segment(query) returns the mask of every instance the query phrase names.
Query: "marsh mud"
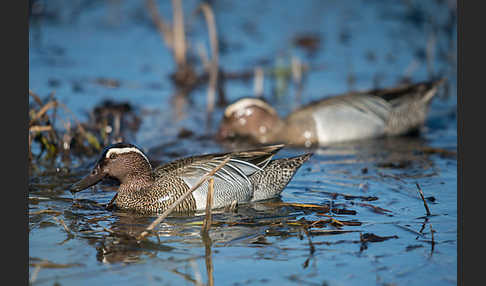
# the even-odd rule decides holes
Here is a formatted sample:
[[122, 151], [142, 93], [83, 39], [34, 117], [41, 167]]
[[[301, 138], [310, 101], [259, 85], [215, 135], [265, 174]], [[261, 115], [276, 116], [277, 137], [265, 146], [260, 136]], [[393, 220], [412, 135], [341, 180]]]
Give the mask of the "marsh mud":
[[[389, 3], [378, 1], [238, 1], [210, 1], [218, 33], [219, 53], [218, 92], [224, 92], [225, 100], [232, 101], [243, 96], [262, 94], [283, 116], [298, 106], [325, 96], [447, 76], [447, 83], [432, 102], [427, 122], [420, 135], [350, 142], [312, 149], [314, 155], [298, 172], [278, 199], [214, 211], [209, 233], [201, 233], [204, 214], [173, 214], [165, 220], [144, 241], [133, 240], [157, 217], [137, 215], [105, 207], [116, 193], [117, 181], [107, 181], [73, 196], [69, 191], [70, 185], [86, 174], [97, 158], [98, 148], [121, 138], [141, 146], [155, 164], [186, 156], [247, 147], [243, 144], [216, 142], [214, 136], [224, 108], [216, 103], [212, 114], [207, 114], [207, 95], [211, 77], [203, 69], [202, 46], [210, 59], [210, 43], [204, 17], [195, 11], [200, 1], [183, 1], [188, 53], [187, 63], [192, 63], [199, 82], [188, 90], [176, 85], [171, 78], [177, 69], [177, 64], [147, 11], [147, 1], [33, 1], [29, 30], [29, 89], [36, 95], [29, 97], [32, 139], [29, 172], [29, 279], [32, 285], [281, 285], [456, 285], [457, 270], [457, 191], [457, 173], [456, 12], [455, 1], [404, 1]], [[172, 1], [156, 1], [160, 15], [172, 22]], [[309, 150], [285, 147], [276, 157], [295, 155]], [[291, 70], [299, 62], [301, 74]], [[59, 132], [50, 134], [47, 126]]]

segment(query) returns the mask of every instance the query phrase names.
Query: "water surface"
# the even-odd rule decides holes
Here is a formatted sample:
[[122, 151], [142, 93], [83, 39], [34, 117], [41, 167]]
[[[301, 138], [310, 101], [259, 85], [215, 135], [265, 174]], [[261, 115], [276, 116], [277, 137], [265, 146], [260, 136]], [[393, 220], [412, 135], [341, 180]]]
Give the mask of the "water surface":
[[[289, 78], [264, 75], [264, 95], [284, 115], [297, 106], [322, 97], [349, 91], [392, 86], [402, 80], [420, 81], [442, 76], [448, 77], [447, 85], [432, 103], [428, 120], [420, 137], [399, 137], [347, 143], [313, 149], [314, 155], [298, 172], [277, 201], [241, 206], [235, 211], [219, 211], [208, 237], [201, 236], [202, 215], [179, 215], [162, 222], [157, 234], [140, 245], [126, 238], [141, 231], [155, 219], [102, 208], [115, 194], [116, 186], [108, 182], [77, 194], [74, 202], [68, 186], [87, 172], [95, 157], [74, 159], [70, 164], [60, 161], [37, 163], [29, 172], [29, 276], [34, 285], [178, 285], [207, 284], [211, 275], [217, 285], [455, 285], [457, 272], [457, 205], [456, 26], [454, 1], [397, 1], [392, 3], [377, 1], [248, 1], [212, 1], [220, 43], [220, 66], [227, 72], [252, 72], [257, 65], [271, 71], [278, 67], [288, 67], [293, 57], [312, 68], [304, 76], [300, 97], [298, 85]], [[87, 120], [89, 112], [103, 100], [126, 101], [136, 107], [142, 122], [132, 141], [144, 148], [151, 159], [163, 162], [183, 156], [227, 150], [236, 147], [211, 140], [224, 109], [216, 107], [211, 125], [206, 122], [206, 85], [202, 85], [185, 97], [180, 96], [169, 78], [175, 67], [171, 54], [153, 25], [142, 1], [76, 1], [70, 2], [36, 1], [44, 5], [44, 16], [33, 17], [29, 33], [29, 89], [43, 97], [53, 92], [74, 114], [59, 110], [58, 116], [66, 120]], [[193, 55], [199, 43], [210, 50], [205, 21], [200, 14], [192, 14], [199, 1], [184, 1], [187, 31]], [[253, 94], [253, 78], [246, 80], [227, 80], [223, 86], [228, 101]], [[319, 210], [286, 206], [281, 203], [307, 203], [335, 209], [325, 215]], [[297, 38], [309, 35], [318, 42], [316, 50], [303, 48], [295, 44]], [[169, 1], [158, 1], [160, 13], [170, 21], [172, 8]], [[310, 150], [285, 148], [276, 157], [296, 155]], [[417, 189], [417, 183], [423, 191], [432, 214], [428, 217]], [[313, 223], [307, 235], [302, 225]], [[182, 129], [191, 131], [189, 136], [179, 136]], [[330, 217], [348, 224], [329, 223]], [[116, 85], [106, 85], [106, 79], [116, 81]], [[64, 121], [56, 120], [57, 126], [62, 130]]]

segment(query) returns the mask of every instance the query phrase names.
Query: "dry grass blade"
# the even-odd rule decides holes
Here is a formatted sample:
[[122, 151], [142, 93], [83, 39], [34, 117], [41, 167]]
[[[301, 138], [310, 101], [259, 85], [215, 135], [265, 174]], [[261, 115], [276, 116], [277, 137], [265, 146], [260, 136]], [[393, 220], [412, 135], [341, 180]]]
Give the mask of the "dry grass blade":
[[219, 170], [229, 161], [231, 157], [227, 156], [221, 163], [208, 173], [201, 178], [198, 182], [178, 199], [165, 211], [153, 222], [146, 228], [146, 230], [141, 233], [137, 238], [139, 241], [146, 237], [149, 233], [151, 231], [164, 219], [181, 203], [184, 199], [200, 186], [208, 179], [211, 177]]
[[356, 205], [365, 207], [370, 208], [373, 212], [381, 214], [392, 213], [392, 211], [384, 208], [372, 205], [373, 204], [364, 203], [358, 202], [360, 203], [355, 203]]
[[51, 214], [58, 215], [62, 214], [62, 212], [54, 210], [48, 209], [44, 209], [42, 210], [41, 210], [33, 212], [29, 212], [29, 215], [33, 215], [46, 214]]
[[329, 208], [326, 206], [314, 204], [300, 203], [295, 203], [277, 202], [270, 202], [265, 204], [275, 206], [287, 206], [305, 208], [318, 208], [320, 209], [325, 208]]
[[[329, 222], [334, 225], [339, 226], [343, 226], [346, 224], [342, 222], [329, 215], [323, 214], [318, 214], [324, 216], [331, 218]], [[315, 223], [319, 222], [320, 221], [316, 221]]]
[[426, 215], [429, 216], [431, 215], [431, 213], [424, 196], [423, 192], [418, 183], [416, 183], [417, 188], [422, 200], [424, 204], [424, 206], [426, 210]]
[[49, 125], [45, 126], [41, 126], [35, 125], [37, 126], [33, 126], [29, 127], [29, 131], [32, 132], [42, 132], [54, 130], [51, 128], [53, 127]]
[[206, 207], [206, 214], [203, 225], [202, 230], [202, 232], [208, 232], [211, 226], [212, 222], [212, 215], [211, 211], [213, 203], [214, 191], [214, 178], [210, 178], [209, 181], [207, 196]]
[[69, 235], [73, 235], [72, 231], [69, 228], [62, 219], [58, 219], [57, 217], [53, 217], [54, 220], [62, 225], [64, 229], [68, 234]]

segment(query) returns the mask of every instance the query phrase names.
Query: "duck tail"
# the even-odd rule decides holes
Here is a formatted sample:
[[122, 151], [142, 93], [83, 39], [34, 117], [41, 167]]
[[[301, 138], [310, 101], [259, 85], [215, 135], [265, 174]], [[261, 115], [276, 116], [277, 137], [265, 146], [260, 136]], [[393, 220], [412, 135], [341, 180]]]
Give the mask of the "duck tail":
[[269, 199], [279, 195], [283, 190], [298, 170], [313, 154], [311, 153], [307, 153], [294, 157], [272, 160], [261, 172], [257, 172], [250, 176], [250, 179], [253, 185], [254, 192], [252, 201], [256, 201], [260, 200]]
[[429, 89], [428, 87], [427, 90], [427, 92], [425, 92], [422, 98], [422, 101], [426, 103], [430, 102], [431, 100], [437, 93], [438, 88], [446, 81], [447, 81], [447, 78], [444, 77], [440, 79], [432, 82], [431, 81]]

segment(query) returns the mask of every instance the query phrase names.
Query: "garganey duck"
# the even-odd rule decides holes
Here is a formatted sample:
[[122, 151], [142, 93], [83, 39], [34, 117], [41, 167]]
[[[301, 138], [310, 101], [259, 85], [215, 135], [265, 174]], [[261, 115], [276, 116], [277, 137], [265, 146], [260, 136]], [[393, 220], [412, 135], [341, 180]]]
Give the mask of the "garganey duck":
[[[70, 191], [74, 193], [78, 192], [96, 184], [106, 177], [110, 177], [118, 179], [120, 183], [114, 202], [116, 207], [142, 213], [162, 212], [200, 180], [205, 175], [221, 163], [228, 155], [230, 159], [214, 176], [214, 193], [213, 208], [220, 208], [230, 205], [235, 202], [239, 204], [268, 199], [278, 196], [289, 182], [301, 165], [311, 157], [310, 153], [290, 158], [271, 159], [285, 145], [273, 145], [252, 150], [187, 157], [166, 164], [153, 169], [147, 156], [135, 145], [123, 143], [116, 143], [105, 148], [95, 166], [89, 174], [71, 187]], [[208, 181], [206, 181], [174, 209], [179, 212], [205, 210], [206, 202], [208, 187]]]

